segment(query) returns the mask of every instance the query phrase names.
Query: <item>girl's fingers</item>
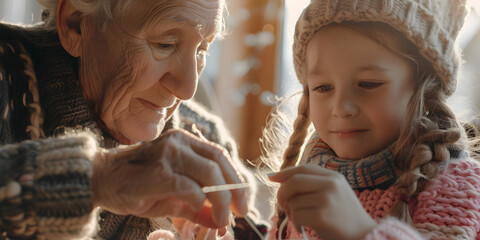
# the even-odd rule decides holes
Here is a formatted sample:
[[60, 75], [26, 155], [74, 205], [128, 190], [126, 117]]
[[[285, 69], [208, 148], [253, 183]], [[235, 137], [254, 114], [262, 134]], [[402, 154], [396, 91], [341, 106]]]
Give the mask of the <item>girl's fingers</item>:
[[277, 193], [277, 200], [281, 207], [285, 207], [285, 205], [289, 200], [298, 195], [311, 193], [315, 192], [324, 191], [332, 186], [332, 182], [331, 178], [327, 176], [313, 175], [309, 174], [297, 173], [297, 174], [289, 178], [281, 185]]
[[[287, 211], [289, 217], [293, 222], [298, 230], [301, 225], [313, 224], [312, 222], [318, 222], [321, 216], [322, 211], [325, 204], [328, 200], [324, 193], [318, 192], [313, 193], [301, 195], [293, 197], [288, 203], [286, 209], [286, 213]], [[310, 214], [308, 218], [310, 222], [306, 221], [303, 219], [299, 219], [298, 215], [303, 212], [307, 212]]]
[[289, 218], [292, 222], [296, 228], [297, 232], [301, 233], [301, 226], [308, 226], [310, 227], [315, 221], [318, 225], [319, 218], [315, 215], [317, 214], [321, 214], [314, 208], [305, 208], [303, 209], [291, 212]]
[[288, 201], [287, 208], [290, 212], [294, 212], [302, 210], [317, 208], [320, 206], [327, 206], [328, 204], [328, 200], [326, 196], [323, 192], [312, 192], [314, 193], [298, 195], [294, 197], [293, 197]]
[[285, 169], [279, 172], [274, 175], [269, 176], [269, 179], [274, 182], [283, 182], [295, 175], [298, 174], [309, 174], [318, 175], [329, 176], [334, 174], [337, 173], [333, 171], [316, 165], [300, 165], [302, 166], [293, 167]]

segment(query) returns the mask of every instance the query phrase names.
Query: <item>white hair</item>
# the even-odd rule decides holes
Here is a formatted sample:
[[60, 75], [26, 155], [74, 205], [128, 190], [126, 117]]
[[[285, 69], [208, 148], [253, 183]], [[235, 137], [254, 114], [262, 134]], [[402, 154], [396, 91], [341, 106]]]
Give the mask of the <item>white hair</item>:
[[[96, 0], [87, 2], [83, 0], [69, 0], [75, 8], [81, 12], [85, 15], [97, 14], [100, 18], [98, 20], [106, 24], [113, 19], [112, 9], [113, 9], [112, 5], [110, 0]], [[58, 0], [36, 0], [46, 8], [44, 10], [46, 13], [44, 20], [45, 24], [45, 27], [53, 30], [56, 26], [55, 19], [55, 12]], [[120, 14], [125, 14], [127, 9], [132, 0], [119, 0], [118, 5], [125, 6], [121, 10]]]
[[[84, 15], [96, 15], [97, 20], [102, 27], [102, 29], [106, 29], [111, 21], [116, 17], [124, 17], [128, 14], [131, 7], [135, 2], [135, 0], [118, 0], [114, 1], [110, 0], [67, 0], [79, 11]], [[40, 4], [44, 6], [44, 12], [42, 16], [45, 23], [45, 27], [52, 30], [56, 30], [55, 15], [55, 11], [57, 6], [58, 0], [37, 0]], [[220, 0], [223, 7], [223, 14], [217, 34], [221, 37], [225, 32], [225, 17], [228, 13], [226, 7], [225, 0]], [[173, 0], [163, 0], [166, 4], [171, 2]]]

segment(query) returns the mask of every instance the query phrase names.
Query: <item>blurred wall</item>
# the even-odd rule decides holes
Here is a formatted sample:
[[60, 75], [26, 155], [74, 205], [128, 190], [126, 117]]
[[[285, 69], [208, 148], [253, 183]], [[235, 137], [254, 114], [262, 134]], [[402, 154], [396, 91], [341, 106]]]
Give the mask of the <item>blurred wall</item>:
[[13, 23], [30, 24], [38, 23], [41, 19], [41, 6], [34, 0], [0, 0], [0, 20]]
[[274, 98], [276, 84], [278, 64], [280, 58], [279, 49], [281, 45], [283, 9], [283, 0], [228, 0], [229, 16], [227, 20], [227, 28], [229, 33], [221, 43], [219, 73], [215, 83], [215, 92], [219, 102], [222, 117], [238, 143], [240, 157], [247, 160], [253, 160], [259, 157], [261, 153], [259, 140], [262, 129], [265, 125], [266, 119], [272, 108], [271, 102]]

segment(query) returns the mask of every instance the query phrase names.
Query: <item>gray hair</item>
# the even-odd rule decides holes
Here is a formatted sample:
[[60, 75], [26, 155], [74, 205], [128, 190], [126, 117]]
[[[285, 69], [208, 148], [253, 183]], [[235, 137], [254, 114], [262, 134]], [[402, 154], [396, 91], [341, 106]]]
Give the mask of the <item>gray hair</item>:
[[[89, 1], [83, 0], [67, 0], [78, 10], [84, 15], [97, 15], [97, 20], [102, 27], [101, 29], [106, 29], [114, 17], [125, 17], [129, 12], [133, 3], [136, 1], [132, 0], [119, 0], [115, 1], [109, 0], [93, 0]], [[56, 30], [55, 15], [55, 11], [57, 6], [58, 0], [37, 0], [40, 4], [44, 6], [44, 13], [41, 14], [46, 28], [52, 30]], [[223, 14], [217, 34], [221, 37], [225, 34], [225, 16], [229, 14], [226, 8], [225, 0], [220, 0], [223, 4]]]
[[[87, 2], [83, 0], [70, 0], [73, 6], [85, 15], [97, 14], [101, 17], [100, 21], [107, 23], [114, 18], [112, 12], [113, 7], [110, 0], [99, 0], [91, 1]], [[49, 29], [55, 29], [56, 25], [55, 20], [55, 12], [58, 0], [36, 0], [45, 7], [44, 12], [47, 14], [44, 17], [45, 27]], [[122, 6], [120, 14], [124, 14], [128, 11], [128, 6], [131, 4], [132, 0], [120, 0], [117, 4]]]

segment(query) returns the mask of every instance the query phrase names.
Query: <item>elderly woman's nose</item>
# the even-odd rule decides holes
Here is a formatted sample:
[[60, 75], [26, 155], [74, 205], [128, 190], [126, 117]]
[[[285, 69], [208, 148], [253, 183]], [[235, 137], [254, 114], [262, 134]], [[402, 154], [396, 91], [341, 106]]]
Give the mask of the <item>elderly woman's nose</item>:
[[171, 68], [171, 77], [163, 84], [167, 89], [179, 99], [183, 100], [187, 100], [193, 97], [196, 90], [197, 85], [199, 76], [199, 71], [196, 54], [188, 54], [178, 58], [178, 60], [174, 62]]

